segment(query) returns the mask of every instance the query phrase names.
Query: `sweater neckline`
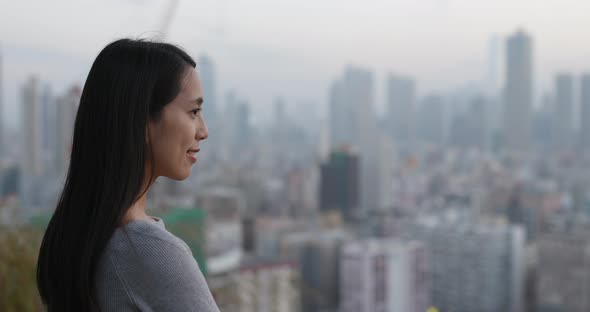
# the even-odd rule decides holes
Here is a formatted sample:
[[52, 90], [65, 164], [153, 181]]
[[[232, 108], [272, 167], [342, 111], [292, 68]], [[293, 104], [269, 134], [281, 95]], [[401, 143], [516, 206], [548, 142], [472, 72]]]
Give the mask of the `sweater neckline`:
[[155, 225], [163, 229], [165, 228], [163, 220], [160, 218], [151, 216], [147, 216], [149, 217], [145, 219], [136, 219], [132, 220], [123, 226], [124, 227], [132, 228], [133, 227], [144, 225]]

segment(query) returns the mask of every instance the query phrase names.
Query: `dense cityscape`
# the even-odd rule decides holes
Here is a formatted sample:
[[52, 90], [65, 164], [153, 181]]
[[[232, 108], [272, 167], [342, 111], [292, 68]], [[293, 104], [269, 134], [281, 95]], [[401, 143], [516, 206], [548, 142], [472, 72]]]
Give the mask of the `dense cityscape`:
[[[590, 311], [590, 72], [555, 72], [552, 89], [535, 90], [535, 34], [520, 29], [490, 41], [488, 80], [461, 90], [418, 95], [419, 80], [410, 73], [391, 72], [384, 77], [376, 76], [374, 68], [347, 64], [325, 93], [328, 118], [292, 112], [290, 98], [276, 97], [270, 122], [254, 122], [251, 102], [237, 91], [219, 88], [217, 66], [221, 62], [212, 55], [199, 55], [197, 69], [203, 84], [205, 116], [210, 134], [189, 180], [181, 182], [160, 178], [148, 195], [148, 212], [163, 218], [167, 229], [188, 243], [222, 311], [383, 312], [585, 312]], [[51, 77], [31, 76], [21, 84], [17, 104], [22, 110], [18, 131], [0, 131], [0, 249], [0, 311], [41, 311], [35, 286], [34, 272], [39, 240], [57, 202], [68, 167], [68, 156], [77, 107], [83, 86], [80, 82], [58, 92], [51, 88]], [[5, 106], [2, 69], [5, 61], [0, 50], [0, 104]], [[384, 114], [377, 113], [377, 92], [384, 93]]]

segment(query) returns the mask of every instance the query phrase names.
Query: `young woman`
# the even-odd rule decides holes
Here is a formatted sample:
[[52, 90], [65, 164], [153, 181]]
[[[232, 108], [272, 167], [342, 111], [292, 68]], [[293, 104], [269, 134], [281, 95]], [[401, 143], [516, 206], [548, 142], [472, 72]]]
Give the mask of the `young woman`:
[[162, 220], [146, 215], [146, 194], [156, 178], [162, 176], [177, 180], [187, 179], [196, 160], [200, 142], [208, 137], [208, 132], [202, 113], [203, 98], [201, 84], [194, 60], [178, 47], [168, 44], [140, 40], [122, 39], [109, 44], [99, 54], [93, 64], [84, 86], [76, 118], [70, 164], [64, 188], [41, 245], [37, 270], [37, 281], [40, 294], [49, 311], [219, 311], [202, 274], [188, 247], [183, 241], [166, 231]]

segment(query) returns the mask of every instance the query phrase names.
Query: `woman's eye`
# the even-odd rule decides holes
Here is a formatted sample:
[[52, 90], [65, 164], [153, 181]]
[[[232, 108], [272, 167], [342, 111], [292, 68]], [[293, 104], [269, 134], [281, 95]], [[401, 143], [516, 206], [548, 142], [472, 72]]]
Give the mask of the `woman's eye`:
[[200, 108], [196, 108], [192, 110], [191, 109], [191, 113], [196, 116], [201, 109]]

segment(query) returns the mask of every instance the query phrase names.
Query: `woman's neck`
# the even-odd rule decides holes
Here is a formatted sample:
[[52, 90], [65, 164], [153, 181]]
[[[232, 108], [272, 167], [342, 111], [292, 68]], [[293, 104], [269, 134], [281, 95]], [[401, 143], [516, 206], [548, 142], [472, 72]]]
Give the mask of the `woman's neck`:
[[136, 201], [128, 210], [122, 220], [122, 225], [124, 225], [134, 220], [138, 220], [147, 219], [149, 218], [147, 214], [146, 213], [146, 209], [147, 191], [143, 196]]
[[[130, 222], [134, 220], [144, 220], [150, 218], [146, 213], [146, 206], [147, 196], [149, 189], [154, 181], [149, 181], [149, 178], [146, 178], [142, 184], [142, 196], [129, 208], [121, 221], [121, 225], [125, 225]], [[146, 170], [145, 177], [151, 177], [149, 170]]]

